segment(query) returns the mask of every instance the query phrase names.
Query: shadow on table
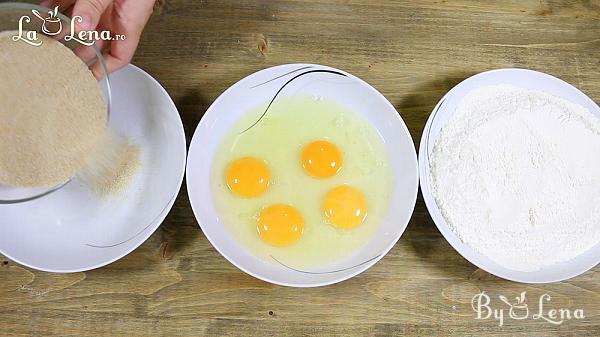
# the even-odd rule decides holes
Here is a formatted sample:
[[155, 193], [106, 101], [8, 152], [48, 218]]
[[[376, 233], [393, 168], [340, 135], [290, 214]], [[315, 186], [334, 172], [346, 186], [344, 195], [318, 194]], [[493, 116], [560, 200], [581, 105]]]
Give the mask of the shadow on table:
[[202, 93], [200, 90], [188, 90], [184, 95], [175, 99], [175, 103], [181, 117], [185, 131], [188, 149], [193, 135], [201, 119], [211, 103]]

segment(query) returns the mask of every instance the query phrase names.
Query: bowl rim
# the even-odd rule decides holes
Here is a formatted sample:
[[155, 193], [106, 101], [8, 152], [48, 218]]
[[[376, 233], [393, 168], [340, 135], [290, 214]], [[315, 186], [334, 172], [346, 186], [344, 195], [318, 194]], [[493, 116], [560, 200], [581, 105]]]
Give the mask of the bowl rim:
[[[103, 71], [104, 78], [99, 82], [104, 81], [106, 86], [106, 93], [102, 95], [104, 97], [107, 109], [107, 126], [111, 114], [112, 96], [112, 92], [110, 80], [110, 76], [107, 65], [102, 54], [94, 41], [94, 44], [90, 46], [94, 51], [97, 62], [99, 62]], [[15, 204], [27, 202], [41, 198], [60, 190], [71, 182], [73, 178], [71, 178], [66, 181], [50, 187], [40, 188], [41, 191], [37, 193], [32, 193], [32, 195], [24, 198], [16, 199], [0, 199], [0, 205]], [[51, 10], [51, 9], [37, 4], [13, 2], [0, 3], [0, 10], [7, 9], [15, 9], [44, 11]], [[65, 15], [61, 12], [57, 12], [57, 18], [70, 24], [72, 19]]]
[[[355, 75], [339, 69], [325, 65], [305, 63], [290, 63], [273, 66], [255, 71], [239, 80], [222, 92], [206, 111], [195, 130], [190, 145], [186, 170], [186, 186], [188, 190], [188, 197], [197, 222], [204, 235], [217, 252], [241, 271], [256, 278], [269, 283], [287, 287], [304, 288], [320, 287], [335, 284], [352, 278], [364, 272], [383, 259], [396, 244], [404, 233], [413, 215], [418, 196], [419, 180], [418, 159], [414, 141], [406, 124], [402, 118], [400, 113], [384, 95], [368, 83]], [[250, 270], [234, 259], [215, 243], [215, 239], [208, 234], [202, 221], [203, 217], [197, 205], [202, 200], [196, 200], [191, 197], [189, 191], [195, 188], [190, 182], [189, 175], [196, 170], [191, 165], [190, 156], [197, 152], [195, 148], [201, 145], [197, 139], [201, 136], [198, 132], [207, 122], [208, 118], [214, 114], [215, 108], [221, 101], [225, 100], [232, 90], [243, 84], [247, 80], [262, 72], [288, 68], [289, 67], [298, 68], [311, 67], [336, 71], [342, 73], [352, 80], [357, 82], [364, 88], [383, 101], [391, 111], [395, 111], [395, 117], [402, 127], [398, 131], [404, 133], [412, 147], [411, 156], [411, 162], [415, 163], [412, 173], [415, 179], [414, 184], [414, 189], [411, 193], [411, 200], [409, 216], [404, 220], [402, 226], [398, 226], [399, 230], [387, 246], [383, 248], [378, 256], [365, 263], [352, 267], [356, 270], [341, 277], [335, 277], [328, 281], [297, 284], [299, 283], [284, 282], [266, 277]]]
[[[525, 284], [544, 284], [564, 281], [580, 275], [594, 268], [600, 261], [593, 264], [584, 264], [575, 271], [559, 277], [532, 279], [523, 278], [518, 275], [525, 273], [540, 273], [540, 271], [526, 272], [511, 270], [492, 261], [484, 255], [462, 242], [446, 222], [433, 196], [427, 166], [430, 165], [428, 148], [430, 143], [429, 137], [433, 123], [444, 102], [457, 90], [468, 81], [493, 74], [500, 73], [531, 73], [548, 79], [577, 92], [582, 98], [598, 106], [593, 100], [582, 91], [573, 85], [557, 77], [540, 71], [523, 68], [500, 68], [480, 72], [466, 78], [446, 92], [433, 109], [428, 118], [422, 133], [419, 149], [419, 177], [422, 195], [431, 218], [442, 235], [455, 251], [472, 264], [481, 269], [502, 279]], [[580, 255], [586, 254], [600, 244], [600, 243]], [[433, 209], [440, 213], [440, 220], [437, 216]]]

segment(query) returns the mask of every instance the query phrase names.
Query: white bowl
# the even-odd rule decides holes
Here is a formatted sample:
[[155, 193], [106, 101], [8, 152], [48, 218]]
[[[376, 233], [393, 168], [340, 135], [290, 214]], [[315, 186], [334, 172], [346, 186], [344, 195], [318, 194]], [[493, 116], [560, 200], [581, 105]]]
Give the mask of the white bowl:
[[159, 226], [171, 208], [180, 189], [184, 174], [186, 154], [186, 143], [183, 127], [177, 110], [166, 91], [151, 77], [135, 66], [129, 66], [111, 75], [111, 83], [113, 90], [111, 117], [109, 127], [130, 138], [140, 147], [142, 162], [140, 169], [126, 190], [118, 195], [100, 198], [75, 181], [71, 181], [63, 188], [42, 198], [22, 203], [0, 206], [0, 253], [20, 264], [39, 270], [54, 272], [71, 272], [84, 271], [100, 267], [115, 261], [128, 254], [144, 242]]
[[478, 267], [501, 278], [524, 283], [549, 283], [568, 279], [581, 274], [597, 265], [600, 261], [600, 243], [595, 245], [592, 249], [566, 262], [554, 264], [532, 272], [517, 271], [505, 268], [479, 253], [461, 241], [447, 224], [436, 203], [432, 193], [429, 157], [433, 150], [437, 137], [456, 109], [457, 105], [467, 93], [474, 89], [484, 86], [503, 84], [508, 84], [523, 88], [539, 90], [568, 100], [586, 107], [594, 114], [600, 117], [600, 107], [582, 92], [570, 84], [550, 75], [536, 71], [521, 69], [498, 69], [477, 74], [463, 81], [449, 91], [435, 107], [426, 124], [421, 140], [419, 152], [419, 163], [421, 190], [428, 209], [437, 227], [449, 243], [465, 258]]
[[[225, 91], [209, 108], [202, 119], [193, 137], [188, 156], [187, 175], [187, 184], [190, 201], [196, 217], [205, 235], [215, 248], [229, 261], [243, 271], [265, 281], [285, 286], [308, 287], [327, 285], [351, 278], [372, 266], [390, 250], [404, 231], [412, 214], [416, 200], [418, 185], [417, 161], [414, 144], [407, 128], [394, 107], [374, 88], [351, 74], [329, 67], [307, 64], [289, 64], [262, 70], [243, 79]], [[234, 124], [252, 108], [271, 99], [281, 86], [303, 70], [336, 71], [346, 76], [338, 76], [326, 73], [314, 73], [299, 77], [291, 84], [285, 87], [285, 94], [299, 94], [316, 95], [345, 104], [364, 117], [379, 131], [385, 143], [393, 171], [393, 184], [389, 210], [372, 239], [358, 252], [350, 258], [330, 267], [338, 272], [322, 274], [314, 274], [297, 271], [257, 257], [242, 247], [221, 223], [213, 202], [210, 180], [213, 158], [220, 142]]]

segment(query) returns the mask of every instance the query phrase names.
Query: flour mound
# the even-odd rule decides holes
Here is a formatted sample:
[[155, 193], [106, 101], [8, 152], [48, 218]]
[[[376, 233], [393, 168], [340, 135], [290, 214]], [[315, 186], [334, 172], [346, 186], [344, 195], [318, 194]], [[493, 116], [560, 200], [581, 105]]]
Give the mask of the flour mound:
[[105, 131], [107, 120], [107, 109], [98, 83], [86, 65], [69, 49], [56, 40], [40, 35], [42, 46], [32, 46], [22, 41], [13, 41], [11, 37], [16, 32], [1, 32], [0, 38], [0, 184], [22, 187], [47, 187], [57, 185], [73, 177], [85, 163], [87, 155], [93, 151]]
[[466, 244], [506, 268], [522, 271], [534, 271], [552, 264], [569, 260], [588, 250], [600, 241], [600, 119], [584, 107], [542, 92], [502, 85], [481, 88], [471, 92], [462, 100], [448, 123], [442, 130], [432, 153], [431, 170], [434, 197], [446, 221], [457, 236]]

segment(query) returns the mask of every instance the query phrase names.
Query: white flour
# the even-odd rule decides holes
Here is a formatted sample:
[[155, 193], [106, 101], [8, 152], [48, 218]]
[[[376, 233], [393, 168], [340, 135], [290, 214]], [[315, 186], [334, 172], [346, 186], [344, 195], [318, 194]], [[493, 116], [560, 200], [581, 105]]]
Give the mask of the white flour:
[[568, 260], [589, 249], [600, 241], [600, 119], [581, 106], [542, 92], [503, 85], [486, 87], [472, 91], [461, 101], [449, 122], [442, 130], [434, 148], [431, 159], [431, 171], [434, 197], [446, 221], [462, 241], [500, 265], [513, 270], [532, 271], [551, 264]]

